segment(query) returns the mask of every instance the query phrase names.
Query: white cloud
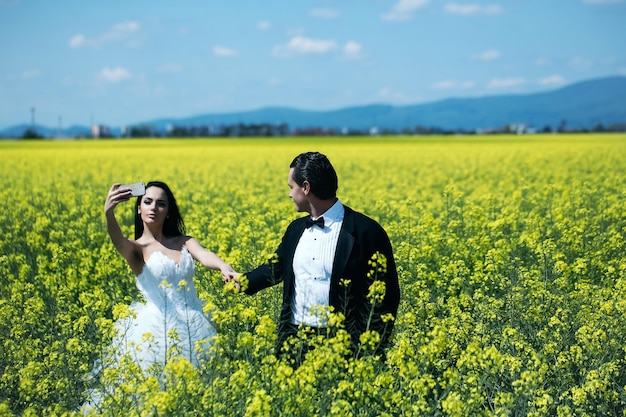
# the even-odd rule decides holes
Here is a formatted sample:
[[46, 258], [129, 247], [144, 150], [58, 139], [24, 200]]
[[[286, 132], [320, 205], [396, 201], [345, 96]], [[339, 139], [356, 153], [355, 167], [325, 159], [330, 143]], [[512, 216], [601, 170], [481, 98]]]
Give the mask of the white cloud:
[[294, 36], [286, 45], [278, 45], [274, 47], [272, 54], [277, 57], [287, 57], [300, 54], [325, 54], [337, 48], [336, 42], [332, 40], [322, 40], [309, 38], [301, 36]]
[[436, 89], [451, 89], [456, 87], [457, 85], [456, 81], [450, 80], [444, 80], [446, 81], [441, 81], [436, 83], [431, 86], [431, 88]]
[[487, 61], [492, 61], [497, 59], [501, 57], [499, 51], [495, 50], [487, 50], [475, 56], [475, 58], [480, 60]]
[[467, 16], [481, 14], [492, 15], [501, 13], [501, 7], [495, 4], [484, 6], [473, 4], [467, 4], [449, 3], [444, 7], [444, 11], [451, 14], [458, 14]]
[[21, 77], [23, 79], [30, 79], [39, 77], [41, 75], [39, 70], [35, 69], [30, 69], [22, 72]]
[[124, 39], [128, 37], [138, 31], [140, 27], [139, 23], [134, 21], [127, 21], [115, 24], [110, 30], [101, 35], [101, 38], [106, 41], [111, 41], [115, 40]]
[[134, 36], [140, 29], [140, 24], [135, 21], [128, 21], [118, 23], [112, 26], [112, 28], [105, 32], [95, 36], [89, 37], [83, 34], [78, 34], [71, 37], [68, 43], [71, 48], [92, 47], [98, 47], [108, 43], [127, 40], [129, 46], [139, 46], [142, 42]]
[[403, 21], [410, 20], [414, 12], [424, 7], [428, 4], [430, 0], [401, 0], [394, 5], [391, 11], [381, 16], [382, 20], [393, 21]]
[[380, 97], [384, 99], [391, 100], [404, 100], [405, 96], [401, 93], [393, 91], [390, 87], [384, 87], [379, 90], [378, 95]]
[[235, 50], [227, 47], [216, 45], [217, 46], [213, 46], [212, 50], [214, 55], [216, 56], [225, 57], [234, 57], [239, 55], [238, 51]]
[[362, 45], [355, 41], [348, 41], [344, 46], [343, 50], [344, 52], [344, 56], [347, 58], [352, 59], [356, 59], [361, 58], [362, 54]]
[[579, 70], [586, 70], [592, 67], [593, 66], [593, 62], [591, 60], [579, 57], [575, 57], [569, 61], [568, 65], [572, 68]]
[[286, 31], [286, 36], [293, 37], [300, 36], [304, 36], [305, 32], [304, 28], [300, 27], [288, 27]]
[[269, 30], [271, 27], [271, 22], [267, 21], [260, 21], [259, 23], [258, 21], [257, 27], [258, 29], [263, 31], [265, 30]]
[[327, 19], [333, 19], [338, 17], [339, 16], [339, 12], [335, 10], [331, 9], [314, 9], [309, 12], [309, 15], [316, 18]]
[[491, 80], [488, 85], [488, 88], [507, 88], [519, 86], [525, 84], [526, 80], [523, 78], [496, 79]]
[[183, 66], [179, 63], [174, 62], [170, 62], [157, 68], [156, 70], [158, 73], [167, 74], [172, 74], [181, 73], [183, 70]]
[[475, 82], [469, 81], [458, 82], [454, 80], [446, 80], [435, 83], [430, 87], [433, 89], [467, 89], [475, 87]]
[[70, 39], [68, 43], [71, 48], [78, 48], [86, 45], [87, 41], [86, 36], [82, 34], [78, 34], [70, 38]]
[[103, 80], [108, 82], [115, 83], [131, 78], [131, 73], [123, 67], [119, 67], [111, 68], [106, 67], [99, 72], [99, 78]]
[[538, 84], [543, 85], [551, 86], [556, 85], [560, 85], [564, 83], [566, 83], [565, 82], [564, 78], [559, 75], [551, 75], [553, 76], [546, 77], [538, 80]]

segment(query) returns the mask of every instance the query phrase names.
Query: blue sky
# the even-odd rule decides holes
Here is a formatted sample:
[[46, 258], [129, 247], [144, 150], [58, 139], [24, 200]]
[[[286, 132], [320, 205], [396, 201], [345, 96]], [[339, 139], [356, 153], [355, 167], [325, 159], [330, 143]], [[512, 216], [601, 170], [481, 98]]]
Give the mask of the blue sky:
[[578, 81], [614, 75], [626, 75], [626, 0], [266, 0], [262, 1], [120, 0], [0, 0], [0, 128], [31, 122], [31, 108], [35, 108], [35, 122], [52, 127], [96, 123], [118, 126], [164, 117], [178, 118], [202, 114], [250, 110], [270, 106], [285, 106], [308, 110], [327, 110], [374, 103], [401, 105], [431, 102], [447, 98], [530, 93], [555, 89]]

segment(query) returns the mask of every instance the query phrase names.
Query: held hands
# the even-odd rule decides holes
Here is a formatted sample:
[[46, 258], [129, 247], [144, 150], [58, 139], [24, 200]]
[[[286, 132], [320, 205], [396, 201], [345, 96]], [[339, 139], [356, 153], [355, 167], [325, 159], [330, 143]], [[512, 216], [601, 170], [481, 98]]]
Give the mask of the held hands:
[[232, 268], [230, 265], [225, 265], [220, 268], [223, 280], [226, 282], [230, 282], [232, 280], [236, 278], [237, 274]]
[[128, 201], [131, 197], [131, 190], [128, 188], [120, 188], [121, 183], [116, 183], [111, 186], [109, 191], [105, 202], [104, 209], [105, 213], [106, 213], [112, 210], [119, 204], [123, 202]]
[[222, 268], [222, 277], [225, 282], [225, 290], [229, 292], [235, 293], [240, 293], [246, 289], [247, 285], [241, 285], [245, 283], [245, 276], [242, 275], [236, 272], [229, 266], [226, 268]]

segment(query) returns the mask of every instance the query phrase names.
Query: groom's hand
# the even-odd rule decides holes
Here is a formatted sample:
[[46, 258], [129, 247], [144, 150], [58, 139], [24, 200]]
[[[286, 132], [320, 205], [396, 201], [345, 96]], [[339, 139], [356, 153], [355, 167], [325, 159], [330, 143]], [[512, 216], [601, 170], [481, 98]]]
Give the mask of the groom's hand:
[[225, 279], [226, 283], [225, 286], [225, 290], [229, 292], [235, 293], [235, 294], [243, 292], [247, 287], [247, 279], [244, 275], [233, 272], [228, 279]]

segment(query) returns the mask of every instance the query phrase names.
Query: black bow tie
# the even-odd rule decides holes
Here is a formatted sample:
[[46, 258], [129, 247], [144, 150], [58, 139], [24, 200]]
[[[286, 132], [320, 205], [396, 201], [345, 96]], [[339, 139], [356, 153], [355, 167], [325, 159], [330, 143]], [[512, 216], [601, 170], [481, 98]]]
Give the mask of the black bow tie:
[[315, 220], [311, 219], [308, 219], [306, 223], [306, 228], [309, 228], [313, 226], [313, 225], [317, 225], [321, 228], [324, 228], [324, 219], [323, 217], [319, 217], [319, 218]]

